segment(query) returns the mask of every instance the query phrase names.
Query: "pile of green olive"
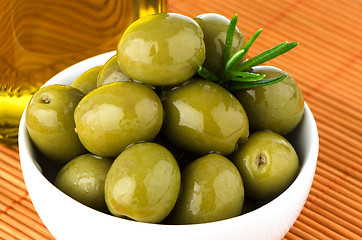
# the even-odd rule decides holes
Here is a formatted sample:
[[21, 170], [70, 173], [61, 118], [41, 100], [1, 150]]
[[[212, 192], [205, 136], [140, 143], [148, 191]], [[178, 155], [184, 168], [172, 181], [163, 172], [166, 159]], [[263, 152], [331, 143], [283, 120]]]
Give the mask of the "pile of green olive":
[[[246, 47], [245, 37], [239, 29], [235, 27], [231, 44], [226, 42], [230, 20], [218, 14], [203, 14], [193, 19], [176, 13], [162, 13], [144, 17], [131, 24], [120, 39], [116, 54], [103, 65], [92, 68], [77, 78], [71, 86], [53, 85], [42, 88], [35, 93], [26, 110], [26, 123], [29, 134], [35, 146], [47, 160], [60, 164], [61, 168], [54, 180], [54, 185], [69, 196], [86, 205], [100, 211], [131, 220], [153, 223], [180, 224], [204, 223], [238, 216], [261, 202], [270, 201], [284, 191], [293, 181], [299, 170], [298, 154], [284, 136], [292, 131], [302, 119], [304, 108], [303, 96], [294, 79], [285, 71], [273, 66], [252, 66], [243, 76], [262, 76], [269, 80], [284, 76], [282, 80], [274, 84], [249, 87], [230, 91], [221, 82], [206, 80], [198, 71], [203, 67], [222, 80], [225, 74], [225, 45], [230, 45], [231, 55]], [[246, 55], [241, 58], [240, 63], [247, 61]]]

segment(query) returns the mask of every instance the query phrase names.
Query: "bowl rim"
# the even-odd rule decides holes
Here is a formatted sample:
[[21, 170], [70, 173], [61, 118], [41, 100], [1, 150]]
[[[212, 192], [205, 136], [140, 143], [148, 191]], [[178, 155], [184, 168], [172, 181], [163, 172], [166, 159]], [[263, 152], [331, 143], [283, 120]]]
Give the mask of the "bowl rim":
[[[301, 124], [309, 124], [313, 134], [309, 143], [308, 151], [306, 156], [302, 157], [309, 160], [303, 163], [296, 178], [290, 186], [282, 193], [277, 197], [264, 205], [250, 212], [234, 217], [213, 222], [197, 224], [177, 225], [161, 224], [139, 222], [128, 220], [104, 213], [98, 211], [78, 202], [62, 192], [58, 189], [42, 174], [40, 166], [33, 159], [35, 153], [27, 150], [33, 147], [26, 127], [25, 119], [26, 107], [22, 115], [19, 127], [19, 134], [18, 139], [20, 159], [22, 170], [24, 173], [24, 168], [30, 168], [29, 171], [39, 173], [40, 177], [44, 180], [44, 184], [50, 184], [58, 194], [64, 195], [62, 197], [73, 201], [76, 207], [85, 208], [93, 214], [101, 218], [113, 218], [113, 220], [121, 223], [136, 224], [139, 226], [152, 226], [152, 228], [158, 228], [162, 229], [169, 228], [178, 228], [182, 227], [190, 229], [191, 228], [196, 228], [200, 231], [200, 228], [212, 228], [223, 225], [226, 227], [230, 225], [231, 222], [238, 222], [241, 218], [245, 221], [252, 221], [267, 213], [269, 208], [270, 209], [277, 207], [278, 199], [282, 198], [287, 199], [293, 194], [294, 190], [300, 186], [303, 182], [304, 178], [312, 174], [314, 179], [319, 149], [319, 139], [317, 126], [313, 115], [306, 102], [304, 102], [304, 108], [305, 112]], [[94, 66], [101, 65], [105, 63], [110, 58], [115, 55], [116, 51], [113, 51], [101, 54], [82, 61], [71, 66], [57, 74], [42, 86], [43, 87], [54, 84], [61, 79], [67, 78], [72, 75], [73, 81], [84, 71]], [[313, 178], [308, 183], [308, 194], [313, 180]], [[66, 84], [71, 84], [71, 81], [67, 81]], [[27, 180], [24, 176], [25, 182], [27, 186]], [[304, 205], [306, 199], [305, 197], [303, 204]], [[82, 72], [78, 70], [82, 68]], [[297, 213], [299, 214], [301, 210]]]

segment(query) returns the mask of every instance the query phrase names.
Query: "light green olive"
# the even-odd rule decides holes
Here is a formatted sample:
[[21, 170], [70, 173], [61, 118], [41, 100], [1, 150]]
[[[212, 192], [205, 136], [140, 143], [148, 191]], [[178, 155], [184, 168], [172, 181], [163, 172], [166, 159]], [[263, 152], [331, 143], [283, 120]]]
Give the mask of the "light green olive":
[[294, 180], [299, 170], [299, 162], [297, 154], [292, 146], [285, 138], [278, 134], [270, 131], [259, 131], [251, 134], [249, 138], [239, 146], [233, 157], [233, 161], [239, 170], [243, 179], [245, 187], [245, 194], [251, 198], [258, 200], [270, 200], [282, 193]]
[[181, 179], [180, 171], [176, 161], [172, 154], [165, 148], [157, 143], [137, 143], [128, 148], [117, 157], [110, 169], [107, 176], [105, 186], [105, 197], [108, 208], [113, 215], [121, 217], [127, 217], [138, 221], [154, 223], [159, 223], [170, 213], [175, 204], [179, 194]]
[[82, 144], [92, 153], [99, 156], [114, 157], [119, 155], [126, 147], [137, 142], [146, 141], [150, 141], [159, 133], [163, 120], [163, 111], [162, 104], [157, 94], [149, 87], [143, 84], [129, 81], [127, 82], [117, 82], [108, 84], [98, 88], [91, 92], [80, 101], [74, 113], [74, 117], [77, 131]]
[[163, 127], [163, 131], [166, 137], [177, 146], [187, 151], [199, 154], [206, 154], [212, 152], [216, 152], [225, 155], [231, 154], [234, 150], [238, 140], [244, 140], [249, 134], [249, 125], [247, 116], [241, 104], [233, 95], [216, 83], [201, 79], [192, 79], [191, 81], [177, 88], [165, 92], [162, 100], [165, 112], [165, 118]]
[[237, 216], [241, 214], [244, 198], [244, 191], [243, 182], [239, 172], [230, 160], [218, 154], [209, 154], [194, 161], [182, 171], [182, 188], [180, 197], [169, 219], [171, 223], [182, 224], [192, 224], [209, 222], [221, 220]]
[[97, 66], [95, 67], [94, 67], [85, 72], [76, 79], [72, 84], [72, 86], [80, 90], [86, 94], [88, 94], [88, 93], [96, 88], [97, 88], [97, 83], [98, 75], [101, 70], [104, 67], [102, 66]]
[[295, 80], [286, 72], [276, 67], [270, 66], [257, 66], [252, 68], [252, 72], [260, 74], [265, 74], [267, 78], [275, 78], [284, 75], [288, 75], [285, 79], [275, 84], [236, 91], [233, 93], [243, 106], [249, 118], [250, 123], [250, 127], [253, 131], [266, 130], [270, 130], [283, 135], [290, 133], [300, 122], [304, 113], [304, 99], [302, 93]]
[[107, 61], [103, 68], [101, 70], [98, 76], [97, 83], [97, 87], [99, 87], [109, 83], [124, 81], [129, 81], [130, 79], [122, 70], [119, 65], [117, 58], [117, 56], [115, 55]]
[[75, 131], [75, 124], [73, 116], [75, 108], [84, 95], [84, 93], [74, 87], [62, 85], [52, 85], [47, 87], [42, 88], [35, 93], [30, 101], [26, 111], [26, 123], [28, 131], [33, 143], [44, 155], [48, 159], [63, 164], [80, 155], [87, 152], [85, 148], [82, 145]]
[[145, 16], [131, 24], [127, 29], [119, 42], [117, 50], [117, 57], [120, 65], [123, 71], [134, 80], [148, 84], [162, 86], [179, 84], [191, 78], [197, 71], [199, 66], [204, 62], [205, 56], [205, 45], [203, 39], [203, 33], [199, 25], [192, 19], [183, 15], [174, 13], [159, 13]]
[[62, 167], [55, 178], [54, 185], [66, 194], [78, 201], [97, 210], [105, 212], [107, 209], [104, 194], [104, 188], [106, 176], [113, 160], [109, 158], [103, 158], [90, 154], [85, 154], [75, 158]]

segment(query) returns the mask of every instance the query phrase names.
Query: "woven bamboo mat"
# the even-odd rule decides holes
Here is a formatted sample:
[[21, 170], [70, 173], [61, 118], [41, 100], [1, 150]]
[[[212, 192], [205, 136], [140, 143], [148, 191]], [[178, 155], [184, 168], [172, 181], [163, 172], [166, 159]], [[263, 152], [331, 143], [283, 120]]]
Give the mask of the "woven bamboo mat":
[[[238, 26], [248, 38], [259, 28], [263, 28], [263, 32], [250, 50], [250, 57], [283, 41], [297, 41], [301, 44], [289, 53], [269, 62], [287, 71], [295, 78], [301, 88], [305, 98], [316, 119], [320, 138], [320, 149], [315, 178], [307, 201], [300, 215], [294, 225], [286, 235], [284, 239], [362, 239], [362, 106], [361, 102], [362, 82], [360, 75], [362, 68], [362, 0], [256, 0], [252, 1], [242, 0], [169, 0], [169, 11], [181, 13], [193, 17], [204, 12], [216, 12], [231, 18], [235, 13], [239, 14]], [[23, 181], [17, 147], [10, 148], [0, 145], [0, 239], [53, 239], [35, 212]]]

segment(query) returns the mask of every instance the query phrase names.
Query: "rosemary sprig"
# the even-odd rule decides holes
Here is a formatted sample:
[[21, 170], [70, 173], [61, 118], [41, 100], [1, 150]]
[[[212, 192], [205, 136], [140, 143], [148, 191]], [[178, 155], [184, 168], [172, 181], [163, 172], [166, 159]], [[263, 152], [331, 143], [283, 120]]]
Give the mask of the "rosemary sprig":
[[277, 78], [265, 79], [266, 75], [262, 75], [251, 72], [253, 67], [259, 65], [268, 61], [289, 51], [298, 45], [298, 42], [293, 42], [289, 43], [286, 41], [279, 44], [243, 62], [241, 62], [243, 58], [262, 31], [262, 29], [257, 30], [245, 45], [244, 45], [242, 49], [238, 51], [231, 56], [231, 52], [235, 28], [237, 23], [238, 16], [236, 13], [230, 22], [227, 31], [224, 52], [224, 57], [223, 61], [224, 65], [224, 70], [220, 77], [216, 75], [202, 66], [199, 66], [198, 74], [205, 79], [218, 83], [230, 91], [260, 86], [264, 86], [276, 83], [283, 80], [286, 76], [286, 75]]

